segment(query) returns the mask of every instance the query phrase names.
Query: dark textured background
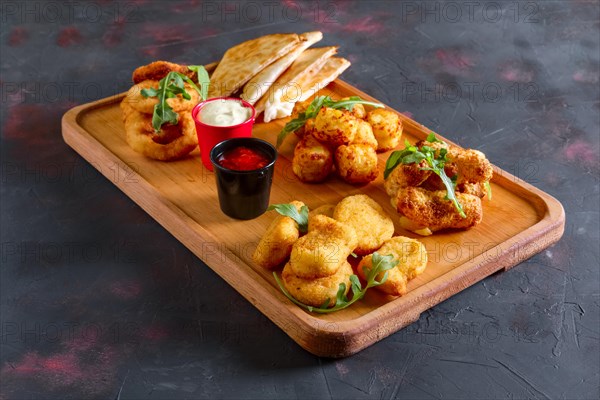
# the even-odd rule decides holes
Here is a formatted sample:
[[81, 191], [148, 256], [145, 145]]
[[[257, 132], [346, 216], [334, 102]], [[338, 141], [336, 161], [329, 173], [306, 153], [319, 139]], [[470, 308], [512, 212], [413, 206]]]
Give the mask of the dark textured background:
[[[175, 1], [135, 1], [113, 2], [1, 1], [1, 22], [1, 330], [0, 399], [160, 398], [332, 398], [339, 399], [394, 398], [598, 398], [599, 394], [599, 36], [599, 7], [596, 1], [411, 2]], [[324, 44], [340, 44], [340, 54], [354, 62], [343, 79], [458, 143], [483, 150], [495, 164], [557, 197], [565, 206], [567, 221], [563, 240], [512, 270], [491, 276], [421, 315], [419, 321], [352, 357], [340, 360], [321, 359], [305, 352], [61, 140], [60, 117], [70, 107], [126, 90], [134, 67], [159, 58], [196, 64], [217, 60], [229, 46], [266, 33], [315, 30], [325, 32]]]

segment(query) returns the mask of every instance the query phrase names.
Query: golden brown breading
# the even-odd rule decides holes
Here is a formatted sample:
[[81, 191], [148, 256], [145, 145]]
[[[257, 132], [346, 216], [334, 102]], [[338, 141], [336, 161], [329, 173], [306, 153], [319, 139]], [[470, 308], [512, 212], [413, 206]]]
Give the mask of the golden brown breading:
[[[365, 108], [363, 104], [354, 104], [352, 109], [350, 113], [357, 118], [362, 119], [366, 118], [366, 113], [367, 115]], [[351, 98], [349, 97], [345, 97], [341, 99], [339, 100], [347, 100]]]
[[[457, 174], [457, 185], [468, 183], [478, 183], [489, 182], [493, 175], [493, 168], [485, 154], [477, 150], [469, 149], [463, 149], [459, 147], [438, 142], [432, 143], [425, 141], [420, 141], [415, 145], [420, 148], [424, 145], [437, 149], [446, 148], [448, 161], [444, 169], [449, 178]], [[443, 188], [443, 184], [439, 178], [431, 177], [436, 182], [428, 182], [430, 188], [438, 187]]]
[[448, 228], [465, 229], [471, 228], [481, 222], [482, 216], [482, 210], [481, 199], [476, 196], [468, 194], [460, 193], [455, 194], [463, 209], [467, 218], [462, 218], [451, 201], [446, 199], [447, 192], [445, 190], [431, 191], [417, 187], [407, 187], [398, 190], [395, 200], [397, 211], [413, 222], [434, 231]]
[[[406, 288], [407, 282], [420, 274], [425, 270], [427, 263], [427, 252], [425, 247], [420, 241], [405, 237], [399, 236], [387, 239], [378, 251], [382, 256], [391, 255], [400, 262], [396, 267], [388, 271], [388, 278], [383, 284], [376, 287], [379, 290], [387, 294], [398, 296], [406, 293]], [[366, 281], [366, 272], [370, 271], [372, 267], [372, 255], [368, 255], [362, 259], [357, 269], [359, 276]], [[377, 280], [382, 280], [384, 272], [377, 275]]]
[[165, 61], [156, 61], [149, 64], [139, 67], [133, 71], [132, 78], [134, 85], [146, 80], [153, 80], [158, 81], [165, 77], [169, 72], [173, 71], [181, 73], [191, 78], [195, 82], [197, 83], [197, 79], [194, 72], [189, 70], [187, 66]]
[[383, 152], [396, 148], [400, 142], [403, 127], [398, 114], [390, 110], [379, 108], [368, 112], [366, 120], [371, 125], [375, 137], [378, 143], [377, 152]]
[[451, 146], [451, 150], [449, 153], [449, 161], [457, 165], [458, 175], [457, 184], [469, 183], [489, 182], [493, 175], [493, 168], [491, 164], [487, 159], [483, 153], [477, 150], [469, 149], [461, 149]]
[[304, 182], [320, 182], [326, 179], [332, 171], [333, 165], [333, 157], [332, 153], [327, 146], [321, 143], [311, 135], [305, 135], [305, 137], [299, 141], [295, 148], [292, 163], [292, 170], [299, 179]]
[[[306, 111], [307, 107], [311, 104], [312, 100], [307, 100], [295, 103], [291, 116], [291, 120], [298, 118], [300, 114]], [[304, 137], [306, 133], [311, 133], [314, 126], [314, 119], [313, 118], [306, 120], [305, 124], [294, 132], [300, 138]]]
[[353, 184], [366, 184], [376, 179], [379, 173], [377, 153], [373, 148], [368, 145], [362, 144], [351, 144], [349, 145], [342, 145], [337, 148], [335, 152], [335, 163], [339, 176], [346, 181]]
[[282, 276], [283, 284], [292, 297], [305, 304], [317, 307], [323, 305], [328, 298], [330, 299], [329, 306], [335, 305], [336, 296], [340, 283], [345, 283], [347, 292], [351, 286], [349, 278], [353, 273], [351, 265], [345, 260], [335, 273], [326, 277], [311, 279], [305, 279], [297, 276], [294, 272], [289, 262], [283, 269]]
[[[255, 263], [264, 268], [271, 269], [278, 267], [288, 259], [291, 253], [293, 244], [297, 241], [300, 235], [297, 223], [292, 218], [278, 214], [272, 222], [258, 244], [253, 254], [253, 259]], [[298, 211], [305, 205], [302, 201], [293, 201], [289, 203], [294, 205]]]
[[293, 245], [289, 264], [295, 275], [307, 279], [311, 279], [333, 275], [346, 260], [356, 245], [357, 241], [356, 233], [351, 226], [322, 215], [317, 215], [309, 219], [309, 233], [298, 239]]
[[314, 125], [313, 136], [320, 141], [334, 147], [341, 145], [350, 143], [355, 137], [359, 120], [347, 110], [341, 110], [324, 107], [322, 107], [316, 116]]
[[385, 241], [393, 236], [394, 230], [394, 224], [390, 217], [377, 202], [368, 196], [360, 195], [348, 196], [338, 203], [334, 211], [334, 218], [339, 221], [352, 226], [358, 238], [358, 242], [353, 251], [359, 255], [365, 255], [371, 253], [379, 248]]
[[457, 185], [456, 190], [461, 193], [470, 194], [481, 198], [485, 197], [487, 193], [487, 189], [484, 181], [477, 183], [461, 183]]
[[[131, 87], [123, 100], [136, 110], [142, 113], [153, 115], [154, 107], [158, 102], [158, 97], [144, 97], [141, 92], [143, 89], [154, 88], [158, 88], [158, 81], [154, 80], [145, 80]], [[187, 111], [191, 111], [194, 106], [199, 102], [199, 93], [186, 82], [185, 87], [186, 92], [191, 96], [190, 100], [186, 100], [179, 93], [176, 97], [167, 99], [167, 102], [176, 113]]]
[[428, 165], [426, 160], [422, 160], [419, 164], [414, 163], [410, 164], [401, 164], [397, 166], [392, 171], [385, 180], [384, 185], [387, 194], [391, 197], [395, 197], [399, 189], [405, 187], [418, 186], [425, 182], [432, 173], [431, 171], [423, 170]]
[[125, 135], [125, 139], [128, 145], [135, 151], [153, 159], [164, 161], [168, 161], [182, 158], [198, 147], [198, 144], [194, 120], [189, 112], [182, 112], [179, 116], [179, 121], [177, 125], [166, 124], [161, 127], [160, 133], [155, 133], [152, 124], [152, 115], [141, 113], [137, 111], [129, 109], [130, 105], [122, 105], [122, 109], [127, 110], [124, 115]]
[[351, 144], [364, 144], [369, 146], [376, 150], [378, 145], [378, 143], [374, 136], [373, 131], [371, 125], [367, 122], [363, 120], [359, 120], [357, 129], [356, 134]]

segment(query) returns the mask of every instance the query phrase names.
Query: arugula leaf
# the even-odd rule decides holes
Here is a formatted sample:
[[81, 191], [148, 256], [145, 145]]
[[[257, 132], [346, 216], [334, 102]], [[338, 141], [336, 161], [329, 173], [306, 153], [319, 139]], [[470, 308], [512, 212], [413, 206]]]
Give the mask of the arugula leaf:
[[299, 231], [302, 233], [306, 233], [308, 230], [308, 207], [304, 205], [300, 209], [299, 213], [297, 209], [293, 204], [275, 204], [269, 206], [267, 210], [275, 210], [280, 214], [292, 218], [298, 225]]
[[[387, 271], [397, 266], [400, 263], [391, 254], [383, 256], [375, 251], [372, 256], [372, 268], [366, 274], [367, 285], [363, 288], [358, 277], [354, 274], [350, 276], [351, 289], [352, 293], [351, 299], [348, 299], [346, 293], [346, 283], [340, 283], [336, 296], [336, 302], [333, 307], [329, 307], [331, 300], [328, 298], [320, 307], [316, 307], [305, 304], [295, 299], [286, 289], [276, 271], [272, 272], [276, 282], [285, 296], [298, 306], [308, 311], [322, 314], [334, 312], [348, 307], [364, 297], [368, 289], [383, 284], [387, 279], [388, 275]], [[382, 278], [378, 281], [376, 277], [383, 272]]]
[[376, 108], [380, 108], [384, 107], [382, 103], [377, 103], [364, 100], [357, 96], [353, 96], [343, 100], [335, 101], [328, 96], [316, 96], [307, 108], [305, 112], [299, 114], [298, 117], [288, 122], [279, 134], [277, 138], [277, 142], [276, 146], [278, 149], [287, 136], [302, 127], [308, 119], [315, 118], [322, 107], [326, 107], [336, 109], [343, 109], [351, 111], [356, 104], [370, 105]]
[[204, 101], [207, 99], [210, 82], [210, 79], [208, 73], [204, 67], [199, 65], [191, 65], [187, 68], [195, 73], [196, 71], [198, 83], [200, 84], [200, 92], [201, 100]]
[[488, 200], [492, 201], [492, 191], [491, 186], [489, 181], [488, 181], [484, 183], [484, 186], [486, 189]]
[[[392, 152], [388, 158], [384, 172], [384, 179], [386, 179], [397, 166], [401, 164], [408, 164], [419, 163], [423, 160], [427, 161], [428, 166], [420, 169], [431, 171], [440, 177], [446, 189], [446, 199], [451, 201], [461, 217], [466, 218], [464, 211], [455, 194], [456, 177], [450, 178], [445, 172], [444, 167], [447, 161], [447, 149], [441, 148], [436, 156], [436, 150], [430, 146], [424, 145], [419, 149], [405, 141], [405, 149]], [[430, 133], [427, 138], [428, 143], [445, 143], [436, 137], [434, 133]]]
[[205, 90], [208, 91], [208, 84], [205, 84], [205, 73], [207, 78], [206, 72], [202, 66], [191, 66], [190, 69], [197, 72], [200, 81], [202, 79], [202, 91], [188, 76], [175, 71], [170, 71], [164, 78], [160, 80], [158, 88], [153, 88], [143, 89], [141, 93], [143, 97], [157, 97], [158, 101], [153, 110], [152, 125], [156, 133], [160, 132], [162, 125], [168, 123], [175, 125], [178, 123], [178, 115], [167, 102], [167, 99], [175, 97], [180, 94], [186, 100], [192, 99], [185, 89], [185, 82], [194, 88], [202, 97]]

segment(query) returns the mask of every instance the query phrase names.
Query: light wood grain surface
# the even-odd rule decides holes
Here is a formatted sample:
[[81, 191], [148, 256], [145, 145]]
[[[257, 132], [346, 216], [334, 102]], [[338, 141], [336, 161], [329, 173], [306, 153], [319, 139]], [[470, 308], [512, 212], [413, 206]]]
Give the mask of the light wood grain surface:
[[[271, 212], [249, 221], [232, 220], [219, 210], [214, 174], [203, 167], [197, 150], [182, 160], [167, 163], [148, 159], [132, 151], [126, 143], [119, 104], [122, 94], [77, 107], [64, 114], [62, 127], [64, 140], [262, 312], [305, 349], [319, 356], [341, 357], [353, 354], [415, 321], [422, 312], [497, 271], [510, 268], [556, 242], [562, 235], [564, 228], [564, 210], [556, 199], [497, 167], [492, 181], [493, 201], [484, 200], [484, 221], [472, 230], [440, 232], [428, 237], [419, 237], [396, 226], [396, 234], [420, 239], [429, 251], [429, 261], [426, 271], [408, 284], [408, 292], [404, 297], [392, 298], [371, 290], [366, 297], [348, 309], [326, 315], [309, 314], [292, 304], [278, 289], [271, 273], [253, 264], [251, 256], [260, 238], [275, 215]], [[380, 177], [367, 186], [351, 186], [335, 176], [322, 184], [304, 184], [297, 179], [290, 168], [296, 137], [292, 135], [280, 150], [271, 196], [271, 203], [282, 203], [302, 199], [311, 209], [327, 203], [336, 203], [345, 196], [360, 193], [368, 194], [381, 204], [397, 223], [397, 215], [383, 189], [383, 167], [389, 153], [380, 154]], [[343, 81], [337, 80], [321, 92], [337, 97], [358, 95], [366, 99], [375, 100]], [[412, 143], [425, 137], [431, 131], [400, 113], [404, 126], [404, 137]], [[280, 120], [266, 124], [257, 122], [252, 135], [275, 143], [277, 134], [285, 122]]]

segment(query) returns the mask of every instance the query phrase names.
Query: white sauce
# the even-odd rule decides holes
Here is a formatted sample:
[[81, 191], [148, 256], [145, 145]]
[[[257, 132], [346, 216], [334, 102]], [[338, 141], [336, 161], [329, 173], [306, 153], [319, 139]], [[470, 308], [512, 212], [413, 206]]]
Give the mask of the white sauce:
[[249, 119], [252, 113], [252, 109], [244, 107], [241, 101], [220, 99], [210, 102], [203, 106], [200, 112], [200, 121], [208, 125], [217, 126], [231, 126], [240, 124]]
[[295, 103], [295, 101], [282, 101], [283, 96], [285, 87], [276, 90], [272, 97], [268, 98], [265, 105], [264, 115], [263, 116], [264, 122], [269, 122], [272, 120], [286, 117], [292, 114]]

